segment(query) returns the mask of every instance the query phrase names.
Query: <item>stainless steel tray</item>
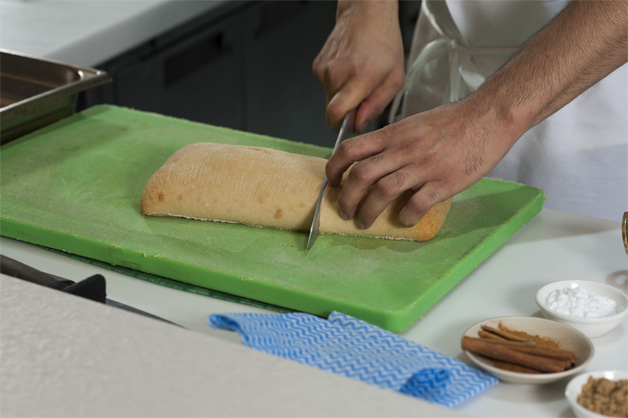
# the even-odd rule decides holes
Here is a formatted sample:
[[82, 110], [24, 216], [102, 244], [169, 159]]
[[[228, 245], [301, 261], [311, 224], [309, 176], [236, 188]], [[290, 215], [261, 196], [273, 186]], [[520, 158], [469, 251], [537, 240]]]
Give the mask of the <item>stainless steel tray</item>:
[[6, 50], [0, 48], [0, 143], [5, 143], [70, 115], [75, 112], [78, 93], [111, 80], [106, 72], [90, 68], [77, 66]]

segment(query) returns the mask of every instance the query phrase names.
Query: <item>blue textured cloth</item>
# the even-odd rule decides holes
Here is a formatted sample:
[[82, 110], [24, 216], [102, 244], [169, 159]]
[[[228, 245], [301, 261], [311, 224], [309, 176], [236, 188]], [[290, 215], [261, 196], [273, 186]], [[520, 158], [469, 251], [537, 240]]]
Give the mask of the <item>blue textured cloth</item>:
[[246, 313], [211, 315], [208, 322], [212, 327], [239, 332], [244, 345], [268, 353], [339, 374], [371, 384], [419, 398], [445, 406], [452, 407], [497, 383], [496, 379], [460, 361], [370, 324], [344, 314], [333, 312], [327, 320], [308, 314], [299, 313], [279, 314], [258, 314]]

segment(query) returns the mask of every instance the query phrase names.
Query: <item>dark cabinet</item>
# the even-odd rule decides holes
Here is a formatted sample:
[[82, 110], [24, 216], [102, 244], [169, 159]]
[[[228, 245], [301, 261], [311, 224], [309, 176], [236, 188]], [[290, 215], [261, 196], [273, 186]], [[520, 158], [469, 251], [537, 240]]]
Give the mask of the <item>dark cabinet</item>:
[[245, 74], [245, 102], [247, 107], [246, 130], [329, 147], [333, 147], [336, 136], [325, 122], [325, 99], [322, 87], [312, 74], [312, 63], [334, 26], [336, 3], [327, 1], [315, 2], [295, 1], [293, 2], [262, 2], [251, 9], [247, 15], [247, 28], [248, 32], [245, 53], [247, 63]]
[[325, 122], [325, 103], [322, 88], [311, 72], [312, 62], [334, 25], [336, 3], [327, 1], [231, 1], [184, 25], [97, 66], [111, 74], [113, 83], [87, 93], [83, 99], [83, 106], [107, 103], [268, 135], [332, 147], [335, 135]]
[[[335, 25], [336, 1], [320, 1], [294, 0], [290, 1], [225, 1], [211, 11], [138, 47], [97, 66], [110, 74], [114, 82], [88, 92], [83, 98], [84, 107], [100, 103], [110, 103], [171, 116], [329, 147], [333, 147], [336, 136], [327, 125], [325, 119], [325, 100], [322, 88], [312, 74], [312, 63]], [[400, 9], [407, 17], [409, 8], [416, 10], [420, 2], [402, 2]]]
[[113, 75], [115, 90], [116, 103], [121, 105], [187, 119], [236, 128], [243, 126], [244, 108], [241, 98], [244, 88], [242, 81], [244, 69], [238, 29], [232, 18], [214, 24], [168, 47], [154, 51], [131, 65], [121, 68]]

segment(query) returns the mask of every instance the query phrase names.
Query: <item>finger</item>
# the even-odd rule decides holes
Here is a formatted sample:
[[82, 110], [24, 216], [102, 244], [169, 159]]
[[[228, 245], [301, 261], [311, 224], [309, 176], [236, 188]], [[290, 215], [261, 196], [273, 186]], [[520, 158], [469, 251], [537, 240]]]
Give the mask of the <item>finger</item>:
[[338, 50], [338, 41], [334, 36], [330, 36], [319, 53], [314, 60], [312, 64], [312, 71], [316, 79], [325, 87], [328, 82], [326, 74], [328, 68], [334, 64], [334, 58]]
[[[326, 101], [327, 107], [334, 97], [347, 83], [352, 76], [352, 64], [349, 60], [341, 58], [335, 58], [336, 46], [332, 45], [330, 46], [326, 45], [313, 62], [312, 70], [315, 76], [322, 85]], [[328, 120], [328, 124], [332, 125], [333, 116], [326, 108], [326, 116]]]
[[[330, 101], [328, 102], [326, 111], [328, 124], [338, 133], [345, 115], [352, 109], [360, 107], [358, 114], [358, 132], [363, 131], [371, 120], [379, 115], [395, 94], [390, 92], [394, 90], [396, 83], [389, 81], [384, 77], [379, 78], [375, 78], [358, 71], [355, 66], [345, 69], [347, 74], [342, 75], [341, 69], [337, 70], [339, 74], [334, 74], [338, 79], [333, 82], [330, 78], [329, 85], [336, 86], [342, 76], [344, 83], [338, 87]], [[363, 120], [367, 122], [365, 126]], [[363, 103], [364, 107], [359, 104]]]
[[361, 82], [354, 79], [349, 79], [346, 84], [341, 87], [333, 96], [327, 105], [326, 112], [327, 122], [335, 132], [339, 132], [346, 114], [353, 109], [358, 107], [363, 100], [368, 96], [369, 92], [368, 90], [364, 88], [364, 83]]
[[311, 68], [313, 76], [322, 83], [322, 67], [323, 57], [325, 54], [325, 47], [324, 47], [315, 58], [313, 62], [312, 63], [312, 68]]
[[364, 132], [370, 123], [382, 114], [386, 107], [393, 99], [403, 86], [403, 69], [399, 74], [391, 75], [366, 98], [364, 99], [359, 108], [356, 117], [356, 132]]
[[380, 153], [384, 148], [384, 144], [381, 133], [378, 131], [350, 138], [342, 142], [330, 158], [326, 165], [326, 175], [331, 185], [336, 186], [340, 185], [344, 173], [354, 162], [365, 159], [373, 155]]
[[436, 204], [447, 199], [449, 196], [442, 189], [437, 182], [428, 182], [421, 187], [408, 201], [404, 208], [399, 212], [399, 221], [401, 225], [408, 228], [416, 225], [423, 216]]
[[[381, 152], [357, 163], [349, 170], [339, 195], [338, 200], [341, 216], [346, 219], [355, 218], [359, 207], [360, 215], [359, 221], [362, 227], [369, 227], [385, 206], [399, 194], [398, 187], [404, 187], [407, 176], [406, 171], [402, 171], [399, 178], [395, 178], [394, 173], [399, 171], [401, 161], [387, 157], [390, 153]], [[361, 205], [366, 199], [369, 203], [366, 209], [362, 210]], [[394, 183], [401, 180], [401, 186]]]
[[356, 215], [356, 226], [361, 229], [365, 229], [369, 228], [387, 207], [399, 198], [404, 193], [408, 190], [419, 185], [419, 178], [418, 173], [411, 171], [411, 166], [406, 166], [391, 173], [383, 177], [372, 186], [365, 197], [360, 204], [359, 209]]

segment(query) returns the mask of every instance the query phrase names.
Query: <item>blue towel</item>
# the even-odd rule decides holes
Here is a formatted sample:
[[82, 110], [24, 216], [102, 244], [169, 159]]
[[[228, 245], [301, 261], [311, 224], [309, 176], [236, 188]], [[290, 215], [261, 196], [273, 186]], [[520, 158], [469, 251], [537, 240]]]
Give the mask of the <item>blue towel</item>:
[[259, 314], [247, 313], [212, 315], [208, 318], [211, 327], [239, 332], [245, 346], [322, 369], [448, 407], [453, 407], [497, 383], [497, 379], [460, 361], [370, 324], [344, 314], [333, 312], [327, 320], [309, 314], [299, 313], [277, 314]]

